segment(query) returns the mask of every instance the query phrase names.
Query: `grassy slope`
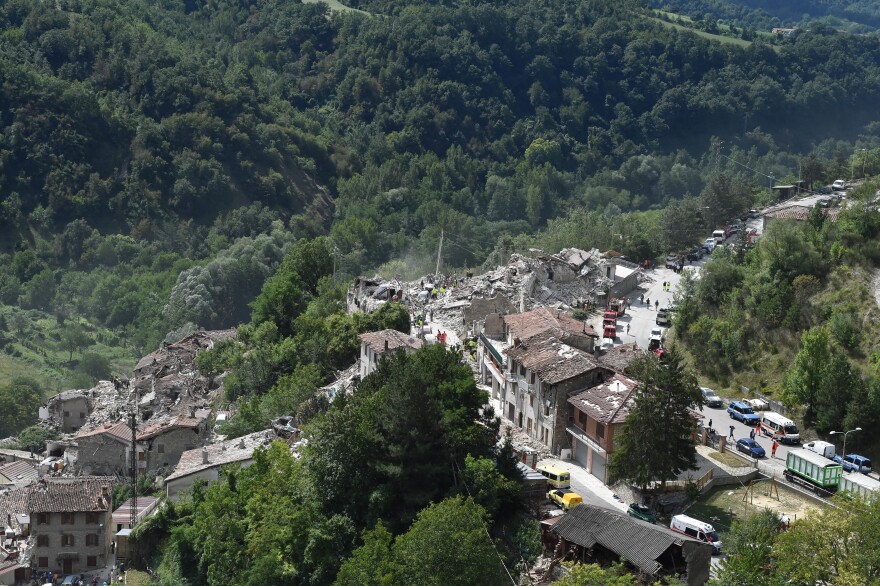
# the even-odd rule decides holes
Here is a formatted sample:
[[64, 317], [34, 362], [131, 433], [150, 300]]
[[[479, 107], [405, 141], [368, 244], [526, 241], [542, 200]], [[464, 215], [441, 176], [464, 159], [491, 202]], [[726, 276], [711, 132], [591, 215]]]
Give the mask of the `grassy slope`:
[[[0, 315], [4, 316], [8, 324], [6, 336], [9, 341], [5, 348], [0, 349], [0, 386], [7, 384], [15, 377], [24, 376], [36, 379], [49, 395], [78, 386], [74, 384], [74, 373], [68, 362], [70, 353], [61, 347], [60, 338], [63, 327], [58, 325], [54, 318], [40, 312], [33, 311], [25, 312], [29, 318], [29, 325], [24, 334], [13, 332], [12, 315], [22, 310], [7, 306], [0, 306]], [[129, 375], [137, 360], [131, 349], [122, 346], [111, 331], [93, 327], [83, 321], [82, 326], [96, 343], [81, 351], [75, 351], [73, 355], [74, 363], [85, 352], [102, 355], [109, 360], [114, 374]], [[34, 351], [35, 346], [39, 348], [40, 352]]]
[[354, 8], [347, 6], [343, 4], [337, 0], [303, 0], [304, 3], [318, 3], [323, 2], [327, 4], [331, 11], [338, 12], [347, 12], [345, 11], [355, 12], [367, 15], [370, 15], [370, 13]]
[[669, 22], [656, 18], [651, 19], [668, 27], [674, 28], [679, 30], [692, 32], [699, 36], [713, 41], [745, 47], [751, 46], [752, 42], [739, 38], [713, 34], [685, 26], [681, 24]]

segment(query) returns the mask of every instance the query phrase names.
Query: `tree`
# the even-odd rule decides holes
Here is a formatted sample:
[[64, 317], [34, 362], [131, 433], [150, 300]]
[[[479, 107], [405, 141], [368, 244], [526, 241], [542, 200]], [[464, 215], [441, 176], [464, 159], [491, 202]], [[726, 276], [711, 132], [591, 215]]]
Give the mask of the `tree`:
[[742, 182], [734, 182], [734, 178], [721, 171], [714, 173], [701, 194], [704, 216], [708, 225], [713, 229], [724, 225], [745, 210], [749, 209], [751, 202], [751, 195]]
[[724, 541], [728, 556], [722, 563], [717, 577], [711, 584], [718, 586], [734, 585], [751, 586], [769, 586], [775, 583], [767, 571], [773, 561], [773, 546], [780, 529], [780, 520], [777, 513], [769, 509], [765, 509], [742, 520], [735, 521]]
[[682, 471], [696, 468], [696, 455], [693, 437], [696, 425], [690, 410], [702, 404], [703, 400], [694, 374], [685, 367], [681, 354], [676, 345], [671, 345], [662, 364], [653, 354], [647, 354], [634, 361], [626, 371], [638, 383], [633, 393], [630, 410], [620, 435], [615, 438], [615, 449], [611, 456], [610, 471], [614, 477], [628, 480], [644, 489], [652, 480], [662, 482], [675, 479]]
[[669, 252], [677, 252], [682, 251], [698, 243], [705, 229], [700, 200], [694, 197], [687, 197], [682, 199], [672, 200], [663, 211], [661, 221], [663, 238]]
[[55, 440], [59, 438], [58, 434], [55, 430], [47, 429], [37, 425], [33, 425], [22, 430], [18, 436], [18, 443], [19, 449], [30, 451], [34, 453], [40, 454], [44, 452], [46, 448], [46, 442], [50, 440]]
[[520, 483], [515, 479], [506, 478], [490, 458], [475, 458], [471, 455], [467, 455], [461, 481], [465, 484], [464, 494], [469, 494], [477, 504], [483, 507], [493, 520], [497, 520], [503, 512], [510, 513], [514, 510], [521, 488]]
[[68, 362], [72, 362], [73, 353], [76, 351], [81, 351], [95, 343], [80, 325], [70, 325], [61, 333], [61, 347], [69, 352], [69, 358]]
[[308, 470], [321, 490], [325, 511], [345, 512], [361, 529], [381, 518], [393, 531], [401, 531], [411, 523], [417, 512], [430, 502], [437, 502], [450, 494], [469, 454], [476, 457], [492, 455], [497, 438], [498, 421], [492, 412], [484, 410], [485, 394], [476, 387], [470, 369], [462, 365], [457, 354], [435, 344], [411, 354], [401, 352], [380, 361], [377, 370], [363, 380], [350, 398], [335, 401], [327, 413], [312, 423], [310, 441], [305, 454]]
[[29, 425], [37, 419], [41, 400], [40, 394], [32, 385], [25, 382], [19, 384], [14, 381], [10, 385], [0, 388], [0, 404], [2, 408], [0, 412], [0, 437], [7, 437], [15, 434]]
[[567, 575], [563, 578], [553, 582], [554, 586], [633, 586], [637, 584], [635, 576], [629, 572], [622, 563], [616, 563], [606, 570], [597, 564], [566, 563]]
[[784, 385], [787, 401], [791, 403], [799, 403], [805, 406], [804, 420], [806, 425], [811, 425], [815, 420], [815, 411], [821, 389], [825, 381], [825, 374], [831, 362], [828, 331], [823, 327], [816, 327], [803, 333], [801, 339], [801, 348], [796, 357], [794, 363], [785, 376]]
[[380, 522], [374, 529], [364, 532], [362, 538], [363, 542], [342, 565], [335, 581], [335, 586], [393, 586], [396, 570], [392, 558], [391, 550], [393, 542], [393, 534]]
[[490, 586], [509, 582], [492, 541], [486, 530], [487, 512], [470, 498], [453, 497], [429, 506], [420, 513], [410, 529], [396, 540], [393, 549], [393, 558], [397, 566], [395, 584], [418, 586], [468, 586], [474, 584]]

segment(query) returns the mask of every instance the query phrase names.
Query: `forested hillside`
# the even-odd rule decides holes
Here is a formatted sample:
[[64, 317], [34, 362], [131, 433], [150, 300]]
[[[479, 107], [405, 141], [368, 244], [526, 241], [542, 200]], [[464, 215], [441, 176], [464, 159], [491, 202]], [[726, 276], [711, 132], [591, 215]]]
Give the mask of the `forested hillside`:
[[810, 26], [820, 22], [855, 32], [876, 31], [880, 25], [880, 6], [870, 0], [650, 0], [649, 4], [655, 7], [694, 17], [701, 17], [708, 20], [720, 20], [730, 24], [767, 31], [774, 27]]
[[4, 351], [19, 359], [43, 360], [27, 343], [36, 330], [60, 351], [68, 324], [84, 328], [94, 341], [124, 348], [135, 358], [170, 333], [193, 327], [228, 327], [246, 320], [260, 283], [276, 270], [288, 246], [301, 237], [329, 234], [338, 277], [380, 268], [389, 275], [432, 271], [441, 229], [445, 232], [444, 267], [475, 266], [532, 245], [558, 246], [575, 237], [581, 246], [615, 247], [630, 257], [657, 257], [667, 244], [656, 232], [659, 210], [679, 197], [701, 194], [712, 172], [726, 169], [747, 192], [758, 193], [767, 176], [794, 179], [801, 165], [819, 180], [848, 172], [853, 152], [879, 145], [874, 105], [880, 92], [880, 47], [874, 37], [852, 37], [821, 28], [771, 47], [758, 40], [745, 46], [723, 45], [664, 26], [640, 2], [481, 2], [456, 6], [374, 0], [356, 5], [374, 16], [285, 1], [189, 3], [106, 0], [9, 1], [0, 5], [0, 247], [0, 298], [5, 306]]

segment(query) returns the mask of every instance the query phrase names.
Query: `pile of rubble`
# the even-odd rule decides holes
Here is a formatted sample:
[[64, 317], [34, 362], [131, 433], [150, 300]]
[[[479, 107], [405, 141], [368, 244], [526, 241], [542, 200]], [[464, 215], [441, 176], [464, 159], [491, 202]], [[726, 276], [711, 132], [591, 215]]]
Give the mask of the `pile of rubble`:
[[621, 262], [595, 249], [588, 251], [570, 248], [553, 255], [534, 250], [534, 256], [512, 254], [508, 263], [476, 277], [469, 273], [465, 276], [429, 275], [414, 282], [386, 281], [379, 279], [357, 278], [348, 292], [347, 307], [349, 312], [359, 311], [370, 312], [390, 301], [401, 301], [407, 304], [415, 324], [421, 319], [444, 330], [456, 332], [461, 339], [479, 331], [479, 325], [489, 313], [518, 313], [544, 306], [567, 310], [593, 304], [604, 307], [608, 293], [615, 285], [615, 268]]
[[69, 415], [71, 402], [83, 399], [87, 404], [87, 416], [76, 424], [76, 428], [89, 429], [108, 423], [123, 421], [136, 406], [139, 423], [148, 422], [153, 425], [170, 422], [178, 417], [206, 417], [220, 389], [216, 382], [200, 375], [194, 364], [196, 354], [201, 350], [211, 348], [216, 342], [235, 337], [235, 329], [216, 331], [198, 331], [173, 344], [165, 344], [139, 361], [130, 380], [113, 379], [109, 381], [100, 381], [91, 389], [66, 391], [50, 398], [41, 410], [41, 424], [65, 433], [64, 421]]

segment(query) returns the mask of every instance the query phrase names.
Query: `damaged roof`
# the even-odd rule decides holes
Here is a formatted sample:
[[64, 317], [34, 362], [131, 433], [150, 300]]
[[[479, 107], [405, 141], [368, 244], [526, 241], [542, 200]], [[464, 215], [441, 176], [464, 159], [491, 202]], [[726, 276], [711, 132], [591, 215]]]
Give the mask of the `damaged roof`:
[[511, 347], [504, 351], [510, 358], [519, 362], [526, 368], [535, 372], [545, 384], [555, 384], [589, 372], [599, 367], [593, 355], [568, 345], [550, 333], [543, 333], [531, 337]]
[[24, 486], [36, 480], [39, 476], [35, 466], [23, 460], [18, 460], [0, 466], [0, 477], [4, 477], [10, 481], [14, 486]]
[[177, 429], [197, 429], [205, 422], [205, 418], [193, 418], [181, 416], [169, 421], [160, 422], [149, 426], [136, 436], [138, 441], [152, 438], [170, 431]]
[[656, 575], [664, 566], [657, 560], [673, 545], [681, 547], [687, 539], [666, 528], [631, 518], [623, 513], [590, 506], [579, 506], [573, 508], [552, 526], [552, 531], [567, 540], [587, 549], [598, 544], [632, 563], [643, 571], [651, 575]]
[[106, 435], [113, 438], [127, 443], [131, 443], [132, 437], [132, 430], [126, 422], [122, 422], [112, 423], [108, 422], [100, 426], [87, 430], [82, 431], [75, 436], [76, 440], [102, 435]]
[[107, 511], [111, 504], [112, 487], [117, 480], [113, 477], [105, 477], [92, 476], [73, 478], [69, 477], [45, 478], [36, 483], [9, 491], [0, 498], [0, 515], [9, 515], [62, 512], [92, 512]]
[[600, 364], [618, 372], [623, 372], [634, 359], [644, 354], [644, 351], [634, 343], [632, 344], [624, 344], [607, 349], [598, 358]]
[[594, 328], [583, 321], [578, 320], [562, 310], [541, 307], [531, 311], [503, 316], [504, 323], [509, 329], [513, 336], [523, 340], [552, 330], [558, 330], [569, 335], [595, 338], [599, 337]]
[[[166, 478], [166, 482], [192, 474], [212, 467], [246, 461], [253, 457], [253, 453], [257, 448], [267, 446], [278, 437], [272, 430], [265, 430], [207, 446], [186, 451], [182, 455], [173, 473]], [[203, 455], [203, 451], [207, 453], [207, 463]]]
[[614, 377], [607, 381], [587, 389], [569, 398], [568, 402], [579, 410], [584, 412], [597, 421], [606, 424], [623, 423], [628, 415], [633, 392], [638, 387], [638, 382], [628, 378], [618, 373]]
[[365, 343], [377, 354], [381, 354], [387, 351], [393, 351], [399, 348], [409, 348], [415, 350], [420, 349], [423, 343], [422, 340], [396, 330], [390, 329], [386, 329], [381, 331], [365, 333], [360, 335], [361, 342]]

